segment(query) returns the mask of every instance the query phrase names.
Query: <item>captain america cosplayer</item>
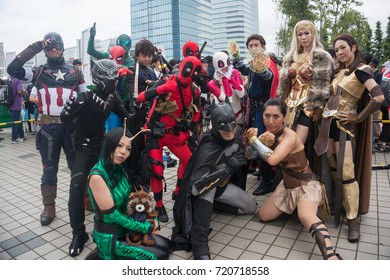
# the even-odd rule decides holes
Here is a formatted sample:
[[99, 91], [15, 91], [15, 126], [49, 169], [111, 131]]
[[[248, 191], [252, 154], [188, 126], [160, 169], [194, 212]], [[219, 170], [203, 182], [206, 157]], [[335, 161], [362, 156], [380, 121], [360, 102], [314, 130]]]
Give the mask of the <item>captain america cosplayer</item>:
[[[66, 156], [68, 168], [71, 170], [75, 159], [74, 141], [75, 127], [75, 123], [64, 124], [60, 121], [59, 117], [64, 105], [69, 98], [76, 96], [76, 94], [87, 90], [82, 74], [74, 65], [65, 62], [63, 55], [64, 51], [64, 46], [62, 38], [58, 33], [50, 32], [44, 36], [43, 40], [31, 44], [19, 54], [16, 57], [9, 65], [7, 69], [9, 75], [16, 78], [26, 81], [33, 81], [37, 89], [38, 105], [38, 110], [40, 114], [40, 120], [41, 128], [36, 137], [36, 143], [42, 159], [43, 173], [41, 179], [41, 184], [42, 200], [44, 209], [40, 217], [41, 224], [45, 226], [50, 224], [54, 219], [56, 214], [55, 207], [55, 200], [57, 196], [57, 176], [59, 164], [59, 160], [62, 147]], [[47, 63], [36, 68], [32, 69], [23, 67], [24, 64], [31, 59], [43, 50], [47, 58]]]
[[236, 124], [234, 112], [230, 104], [226, 102], [222, 102], [217, 105], [212, 104], [211, 117], [212, 129], [210, 133], [205, 135], [190, 159], [181, 182], [179, 195], [173, 207], [175, 226], [172, 233], [172, 239], [175, 250], [192, 250], [194, 259], [203, 260], [210, 259], [210, 252], [208, 244], [211, 217], [214, 207], [222, 211], [237, 215], [254, 214], [258, 208], [254, 199], [243, 189], [239, 187], [242, 177], [247, 177], [244, 167], [247, 163], [244, 153], [245, 149], [243, 144], [241, 128]]
[[118, 75], [118, 65], [113, 60], [103, 59], [95, 62], [91, 70], [92, 80], [95, 86], [92, 90], [81, 94], [75, 99], [68, 100], [61, 114], [60, 118], [63, 123], [70, 123], [75, 122], [77, 126], [76, 131], [76, 159], [72, 169], [70, 187], [68, 207], [73, 236], [72, 242], [69, 247], [69, 255], [76, 256], [80, 254], [84, 247], [84, 243], [88, 240], [88, 236], [85, 230], [85, 214], [83, 202], [83, 198], [88, 174], [93, 166], [97, 164], [105, 133], [105, 122], [111, 112], [113, 112], [122, 119], [126, 118], [129, 122], [133, 121], [135, 116], [130, 114], [124, 107], [120, 98], [115, 90], [115, 86]]
[[193, 56], [188, 56], [181, 62], [178, 75], [173, 75], [166, 79], [162, 79], [156, 82], [155, 86], [139, 94], [136, 102], [144, 103], [154, 99], [145, 127], [151, 129], [151, 134], [146, 136], [146, 148], [152, 163], [153, 174], [150, 179], [150, 185], [153, 192], [156, 203], [156, 211], [161, 222], [168, 222], [168, 218], [166, 210], [163, 203], [163, 170], [164, 166], [162, 160], [163, 147], [166, 146], [172, 153], [178, 157], [180, 161], [180, 165], [177, 172], [178, 182], [173, 194], [177, 196], [179, 189], [179, 185], [187, 163], [191, 156], [191, 152], [186, 141], [189, 139], [191, 131], [199, 119], [199, 97], [200, 91], [193, 83], [199, 76], [201, 69], [201, 63], [199, 59]]

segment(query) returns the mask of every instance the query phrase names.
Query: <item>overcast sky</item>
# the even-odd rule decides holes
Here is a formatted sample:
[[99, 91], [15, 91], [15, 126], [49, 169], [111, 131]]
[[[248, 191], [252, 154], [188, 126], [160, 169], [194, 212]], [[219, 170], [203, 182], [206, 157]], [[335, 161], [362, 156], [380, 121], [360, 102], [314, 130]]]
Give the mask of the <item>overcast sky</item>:
[[[103, 2], [94, 0], [0, 0], [0, 42], [4, 43], [5, 52], [17, 51], [17, 53], [24, 49], [28, 44], [42, 39], [45, 34], [52, 31], [58, 32], [62, 35], [65, 45], [71, 47], [76, 45], [76, 39], [81, 37], [81, 32], [86, 29], [89, 29], [93, 22], [97, 22], [97, 39], [105, 39], [116, 36], [123, 33], [130, 34], [130, 27], [129, 0], [119, 0]], [[259, 16], [260, 34], [265, 37], [268, 51], [276, 51], [274, 46], [275, 34], [280, 23], [276, 17], [274, 4], [272, 0], [259, 0]], [[387, 22], [387, 18], [390, 14], [388, 0], [363, 0], [364, 6], [358, 8], [368, 19], [372, 29], [375, 30], [375, 21], [382, 21], [382, 30], [385, 31]]]

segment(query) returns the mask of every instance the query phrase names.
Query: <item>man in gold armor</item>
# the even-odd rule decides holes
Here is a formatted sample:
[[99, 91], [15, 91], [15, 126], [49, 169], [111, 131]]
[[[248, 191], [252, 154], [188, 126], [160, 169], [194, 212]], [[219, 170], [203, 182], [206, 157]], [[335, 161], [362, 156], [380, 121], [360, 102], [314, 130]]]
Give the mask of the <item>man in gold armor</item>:
[[341, 206], [343, 202], [348, 228], [348, 240], [353, 243], [358, 241], [360, 237], [360, 215], [368, 213], [371, 178], [371, 158], [372, 154], [371, 131], [372, 127], [371, 114], [380, 108], [380, 104], [384, 100], [383, 93], [372, 77], [372, 71], [370, 67], [362, 62], [362, 55], [355, 40], [351, 35], [341, 34], [334, 40], [333, 45], [337, 58], [340, 62], [340, 66], [337, 70], [333, 80], [329, 99], [324, 110], [319, 136], [314, 147], [318, 155], [326, 153], [332, 172], [335, 188], [335, 199], [334, 211], [336, 225], [340, 224]]

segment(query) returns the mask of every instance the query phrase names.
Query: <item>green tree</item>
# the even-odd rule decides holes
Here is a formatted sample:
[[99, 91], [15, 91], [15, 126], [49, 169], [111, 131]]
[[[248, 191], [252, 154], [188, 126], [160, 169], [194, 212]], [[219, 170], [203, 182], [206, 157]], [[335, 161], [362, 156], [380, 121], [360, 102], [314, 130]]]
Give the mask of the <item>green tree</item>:
[[325, 48], [330, 48], [333, 40], [338, 34], [345, 33], [349, 33], [355, 37], [359, 45], [369, 45], [371, 38], [367, 36], [369, 29], [369, 25], [367, 19], [359, 12], [353, 8], [363, 5], [360, 0], [330, 0], [326, 1], [320, 0], [273, 0], [276, 4], [277, 10], [283, 17], [285, 23], [278, 33], [277, 42], [278, 46], [286, 52], [290, 44], [286, 43], [286, 36], [289, 36], [291, 42], [291, 35], [294, 25], [300, 20], [305, 19], [313, 21], [316, 25], [318, 29], [320, 38]]
[[293, 28], [298, 21], [305, 19], [314, 21], [316, 19], [316, 15], [313, 11], [316, 9], [310, 2], [310, 0], [273, 0], [276, 4], [278, 10], [282, 16], [282, 26], [277, 33], [276, 42], [282, 53], [286, 53], [289, 49], [292, 35]]
[[388, 21], [386, 29], [386, 36], [384, 40], [383, 41], [383, 59], [382, 63], [383, 62], [389, 59], [390, 59], [390, 15], [388, 18]]
[[372, 29], [369, 27], [368, 26], [367, 38], [369, 38], [369, 39], [366, 44], [364, 49], [363, 47], [362, 49], [365, 53], [366, 52], [372, 53], [373, 51], [373, 39], [372, 41], [373, 36]]
[[384, 55], [383, 50], [383, 34], [380, 21], [376, 21], [376, 26], [374, 34], [374, 38], [373, 51], [372, 51], [374, 56], [377, 57], [381, 62], [382, 60]]

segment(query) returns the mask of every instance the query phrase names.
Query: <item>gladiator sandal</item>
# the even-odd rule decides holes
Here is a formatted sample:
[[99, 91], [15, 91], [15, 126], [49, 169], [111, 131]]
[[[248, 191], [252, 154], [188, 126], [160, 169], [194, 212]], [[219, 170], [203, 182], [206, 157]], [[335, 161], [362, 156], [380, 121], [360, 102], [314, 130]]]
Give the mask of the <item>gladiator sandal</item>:
[[[309, 230], [317, 245], [320, 250], [324, 260], [327, 260], [332, 257], [335, 256], [340, 260], [342, 260], [341, 256], [337, 253], [335, 251], [333, 247], [332, 246], [328, 246], [327, 248], [326, 244], [325, 239], [329, 239], [330, 241], [330, 237], [327, 229], [321, 220], [320, 222], [314, 223], [312, 224]], [[324, 227], [319, 228], [320, 225], [323, 225]], [[324, 232], [326, 234], [324, 234], [320, 232]]]

